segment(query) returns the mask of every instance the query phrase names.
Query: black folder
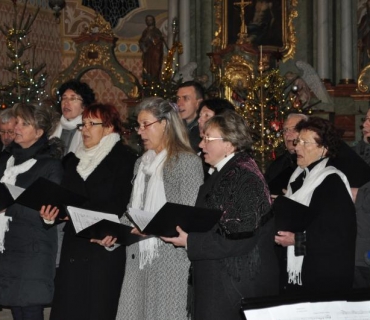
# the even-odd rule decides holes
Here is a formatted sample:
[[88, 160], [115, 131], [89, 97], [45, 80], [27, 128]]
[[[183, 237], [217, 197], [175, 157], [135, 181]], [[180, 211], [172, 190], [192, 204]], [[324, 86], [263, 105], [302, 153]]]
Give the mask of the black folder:
[[15, 202], [11, 194], [8, 189], [4, 183], [0, 183], [0, 212], [12, 205]]
[[[178, 236], [178, 232], [176, 230], [176, 226], [180, 226], [185, 232], [207, 232], [218, 222], [222, 214], [222, 211], [214, 209], [203, 208], [171, 203], [167, 202], [157, 213], [148, 224], [141, 232], [145, 234], [168, 237], [174, 237]], [[132, 218], [128, 215], [132, 222], [135, 223]]]
[[90, 239], [102, 239], [108, 236], [112, 236], [117, 238], [117, 243], [127, 246], [144, 239], [143, 237], [136, 235], [131, 233], [132, 227], [128, 226], [122, 224], [107, 220], [102, 220], [84, 229], [77, 234], [78, 236]]
[[301, 232], [305, 231], [307, 225], [310, 220], [310, 214], [309, 207], [302, 204], [284, 196], [278, 196], [274, 201], [273, 205], [273, 209], [275, 217], [275, 228], [276, 232], [279, 231]]
[[67, 216], [67, 213], [64, 206], [66, 205], [77, 206], [82, 206], [87, 200], [87, 198], [81, 195], [75, 193], [53, 182], [42, 177], [40, 177], [25, 190], [15, 201], [15, 202], [27, 207], [40, 211], [42, 205], [49, 205], [58, 207], [59, 211], [58, 217], [62, 219]]

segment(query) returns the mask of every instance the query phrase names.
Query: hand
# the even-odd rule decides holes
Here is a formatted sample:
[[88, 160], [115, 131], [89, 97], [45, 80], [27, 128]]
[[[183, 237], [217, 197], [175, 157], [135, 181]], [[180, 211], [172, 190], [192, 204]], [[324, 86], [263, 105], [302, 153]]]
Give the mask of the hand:
[[285, 247], [296, 244], [295, 243], [295, 234], [291, 232], [281, 231], [280, 232], [279, 230], [278, 235], [275, 236], [275, 241], [277, 244], [282, 246]]
[[187, 233], [184, 231], [178, 226], [177, 225], [176, 230], [179, 234], [179, 236], [177, 237], [161, 237], [162, 240], [173, 244], [176, 246], [181, 247], [187, 247], [187, 243], [188, 233]]
[[90, 242], [92, 243], [96, 243], [102, 246], [107, 247], [113, 247], [117, 240], [118, 239], [111, 236], [106, 236], [105, 238], [101, 240], [97, 239], [91, 239]]
[[132, 234], [138, 235], [144, 237], [148, 236], [147, 235], [140, 232], [139, 229], [135, 228], [134, 227], [131, 231]]
[[272, 202], [274, 202], [274, 201], [278, 196], [279, 195], [275, 195], [271, 194], [270, 197]]
[[53, 207], [52, 209], [51, 205], [46, 205], [48, 206], [43, 205], [41, 208], [40, 213], [41, 218], [48, 221], [55, 221], [55, 220], [59, 213], [59, 209], [57, 207]]

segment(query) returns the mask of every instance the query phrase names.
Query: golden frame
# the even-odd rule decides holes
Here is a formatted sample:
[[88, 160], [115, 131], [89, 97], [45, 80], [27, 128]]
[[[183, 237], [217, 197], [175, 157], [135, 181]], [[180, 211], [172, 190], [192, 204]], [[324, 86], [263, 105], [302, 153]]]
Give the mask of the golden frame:
[[[264, 51], [279, 52], [282, 56], [282, 60], [285, 61], [293, 57], [295, 53], [296, 43], [295, 29], [292, 21], [299, 15], [296, 9], [299, 0], [280, 0], [279, 5], [281, 12], [277, 12], [279, 16], [281, 15], [281, 46], [265, 44], [263, 44]], [[235, 44], [229, 42], [229, 35], [228, 20], [230, 8], [235, 2], [239, 2], [241, 1], [229, 0], [215, 0], [214, 2], [215, 12], [215, 18], [216, 30], [212, 44], [214, 47], [214, 52], [225, 48], [230, 44]], [[240, 14], [236, 9], [232, 19], [237, 20], [241, 23], [240, 18]], [[249, 10], [254, 7], [256, 0], [253, 0], [252, 6], [246, 6], [245, 9], [247, 15]], [[279, 1], [279, 0], [272, 0], [275, 1]]]

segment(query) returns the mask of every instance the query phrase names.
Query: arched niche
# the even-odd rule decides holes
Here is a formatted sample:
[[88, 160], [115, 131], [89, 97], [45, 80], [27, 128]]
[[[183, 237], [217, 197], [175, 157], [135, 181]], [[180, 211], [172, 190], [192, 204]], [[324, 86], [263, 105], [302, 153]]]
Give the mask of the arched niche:
[[108, 74], [112, 81], [113, 85], [123, 91], [128, 98], [133, 99], [139, 98], [140, 94], [140, 85], [138, 79], [128, 70], [119, 63], [114, 53], [115, 44], [117, 39], [113, 34], [109, 24], [98, 14], [94, 20], [81, 35], [73, 39], [76, 44], [76, 55], [70, 65], [58, 75], [52, 85], [52, 94], [55, 96], [57, 88], [62, 84], [70, 79], [80, 79], [87, 72], [94, 69], [99, 69]]

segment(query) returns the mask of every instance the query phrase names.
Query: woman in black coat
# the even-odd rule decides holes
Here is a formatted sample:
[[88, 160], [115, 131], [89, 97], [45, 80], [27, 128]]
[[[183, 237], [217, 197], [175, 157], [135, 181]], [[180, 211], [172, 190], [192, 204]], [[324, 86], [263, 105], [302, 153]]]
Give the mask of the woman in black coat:
[[270, 214], [270, 196], [267, 185], [256, 164], [249, 154], [251, 139], [244, 119], [233, 111], [228, 111], [207, 121], [204, 128], [204, 135], [200, 146], [203, 150], [206, 162], [216, 169], [200, 189], [197, 200], [196, 206], [222, 210], [223, 214], [217, 225], [210, 232], [200, 233], [186, 233], [178, 227], [179, 238], [164, 238], [165, 241], [171, 242], [175, 245], [187, 247], [188, 257], [192, 263], [192, 270], [191, 275], [193, 288], [191, 293], [193, 294], [192, 319], [197, 320], [232, 320], [243, 319], [240, 309], [242, 298], [249, 298], [277, 294], [278, 288], [278, 268], [274, 248], [273, 220]]
[[[94, 104], [84, 110], [82, 124], [78, 127], [82, 132], [83, 145], [74, 153], [68, 154], [64, 160], [65, 173], [61, 185], [88, 198], [88, 200], [83, 207], [92, 210], [115, 214], [120, 217], [125, 212], [131, 191], [131, 181], [136, 157], [127, 146], [123, 145], [120, 139], [121, 124], [117, 110], [112, 106], [100, 104]], [[109, 251], [105, 248], [92, 243], [87, 239], [76, 236], [72, 224], [67, 221], [62, 248], [60, 264], [57, 273], [55, 294], [50, 319], [71, 320], [115, 320], [117, 306], [125, 268], [125, 247], [122, 246], [113, 251]], [[56, 208], [43, 208], [41, 214], [44, 219], [51, 220], [55, 219]]]
[[349, 291], [352, 287], [354, 272], [356, 228], [356, 213], [348, 180], [342, 172], [330, 165], [330, 160], [334, 159], [338, 153], [340, 140], [334, 127], [328, 120], [312, 117], [306, 121], [299, 122], [296, 127], [299, 132], [298, 138], [294, 141], [298, 167], [290, 178], [287, 194], [276, 198], [274, 208], [278, 234], [275, 238], [277, 244], [287, 248], [284, 258], [282, 271], [282, 292], [299, 292], [308, 293]]
[[[54, 287], [55, 262], [57, 246], [57, 235], [55, 229], [45, 229], [37, 211], [18, 204], [14, 204], [6, 209], [5, 215], [0, 212], [0, 219], [7, 219], [6, 216], [10, 217], [9, 226], [9, 231], [5, 233], [4, 242], [0, 239], [5, 247], [0, 255], [0, 305], [11, 307], [13, 318], [17, 320], [27, 319], [38, 320], [43, 319], [43, 306], [51, 303]], [[46, 109], [39, 106], [19, 104], [15, 109], [16, 121], [14, 142], [1, 158], [0, 165], [0, 177], [2, 182], [26, 188], [39, 178], [43, 177], [56, 183], [60, 183], [63, 171], [60, 159], [64, 152], [57, 144], [55, 140], [48, 140], [47, 134], [52, 125], [52, 114]]]

